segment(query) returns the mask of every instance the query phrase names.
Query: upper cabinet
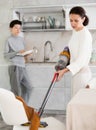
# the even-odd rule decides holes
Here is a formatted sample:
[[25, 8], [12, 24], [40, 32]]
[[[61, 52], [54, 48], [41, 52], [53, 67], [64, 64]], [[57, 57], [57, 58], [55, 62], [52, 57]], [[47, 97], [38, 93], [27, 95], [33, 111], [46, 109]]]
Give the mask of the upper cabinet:
[[91, 5], [85, 6], [84, 7], [89, 18], [89, 23], [88, 28], [91, 29], [96, 29], [96, 13], [95, 15], [96, 9], [96, 4]]
[[[15, 15], [13, 15], [16, 19], [16, 17], [22, 21], [22, 30], [23, 32], [28, 31], [59, 31], [70, 30], [72, 29], [70, 23], [69, 16], [69, 12], [72, 7], [77, 6], [77, 5], [67, 5], [57, 6], [53, 6], [49, 5], [51, 6], [41, 6], [25, 7], [19, 8], [19, 7], [14, 9], [13, 14]], [[96, 14], [95, 16], [96, 8], [96, 4], [87, 4], [83, 5], [85, 4], [80, 5], [79, 3], [79, 6], [85, 7], [84, 8], [86, 11], [87, 16], [88, 14], [89, 19], [89, 23], [88, 28], [91, 29], [96, 29]]]
[[72, 29], [70, 23], [69, 16], [69, 12], [72, 7], [76, 6], [80, 6], [84, 8], [86, 12], [86, 14], [89, 18], [89, 22], [88, 27], [90, 29], [94, 29], [92, 30], [96, 29], [96, 13], [95, 15], [96, 9], [96, 3], [90, 3], [92, 4], [88, 3], [86, 4], [82, 4], [76, 5], [72, 4], [74, 5], [69, 4], [71, 5], [67, 5], [65, 6], [64, 4], [63, 8], [65, 11], [65, 29], [67, 30], [71, 30]]
[[55, 31], [64, 30], [65, 28], [65, 12], [62, 6], [47, 6], [42, 7], [38, 6], [40, 7], [35, 6], [37, 7], [32, 7], [18, 8], [14, 10], [15, 15], [17, 15], [17, 16], [22, 22], [22, 31]]

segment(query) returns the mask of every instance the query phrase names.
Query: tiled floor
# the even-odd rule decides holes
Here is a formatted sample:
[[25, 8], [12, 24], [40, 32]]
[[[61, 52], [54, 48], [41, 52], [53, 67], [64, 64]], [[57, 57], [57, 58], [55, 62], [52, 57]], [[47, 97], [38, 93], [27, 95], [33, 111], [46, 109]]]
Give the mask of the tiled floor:
[[[59, 120], [65, 124], [65, 115], [59, 114], [61, 115], [57, 114], [46, 114], [45, 116], [44, 114], [44, 118], [46, 116], [51, 116]], [[3, 120], [0, 114], [0, 130], [12, 130], [12, 126], [6, 125]]]

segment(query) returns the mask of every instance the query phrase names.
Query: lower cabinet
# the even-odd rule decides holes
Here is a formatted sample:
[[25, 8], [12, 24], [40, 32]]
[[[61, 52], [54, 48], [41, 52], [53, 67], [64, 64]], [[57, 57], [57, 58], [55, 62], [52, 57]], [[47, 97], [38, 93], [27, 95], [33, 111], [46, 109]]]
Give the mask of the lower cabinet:
[[[31, 82], [33, 89], [30, 100], [30, 105], [35, 108], [38, 109], [39, 109], [43, 101], [49, 87], [53, 78], [55, 72], [54, 65], [55, 64], [30, 64], [26, 65], [26, 68], [28, 72], [29, 78]], [[60, 81], [55, 83], [53, 90], [52, 90], [48, 99], [48, 101], [45, 107], [45, 110], [66, 110], [67, 103], [68, 103], [71, 97], [71, 77], [70, 73], [67, 73]]]
[[10, 84], [10, 80], [8, 72], [8, 66], [6, 65], [0, 65], [0, 88], [2, 88], [10, 90], [11, 89]]
[[90, 65], [90, 68], [92, 73], [92, 77], [96, 77], [96, 66], [94, 65]]

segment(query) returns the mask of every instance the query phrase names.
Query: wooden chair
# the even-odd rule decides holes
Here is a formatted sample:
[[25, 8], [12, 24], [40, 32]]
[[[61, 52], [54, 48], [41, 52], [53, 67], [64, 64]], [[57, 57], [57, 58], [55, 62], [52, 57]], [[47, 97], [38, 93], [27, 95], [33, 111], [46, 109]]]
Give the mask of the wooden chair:
[[[11, 91], [1, 88], [0, 89], [0, 111], [3, 119], [6, 124], [11, 125], [13, 126], [13, 130], [29, 130], [29, 127], [27, 126], [21, 126], [21, 124], [25, 124], [23, 123], [28, 122], [28, 119], [23, 106], [22, 102], [15, 98], [15, 96]], [[47, 118], [43, 118], [40, 120], [45, 121], [48, 123], [48, 126], [44, 128], [39, 128], [39, 130], [65, 130], [64, 123], [62, 123], [56, 119], [52, 117], [45, 117]]]

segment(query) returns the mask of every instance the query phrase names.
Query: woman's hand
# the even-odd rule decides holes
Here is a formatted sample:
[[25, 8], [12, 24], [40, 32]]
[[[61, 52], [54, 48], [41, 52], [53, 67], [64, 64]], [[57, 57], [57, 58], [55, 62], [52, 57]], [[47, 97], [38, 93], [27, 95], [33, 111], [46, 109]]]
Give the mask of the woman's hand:
[[90, 88], [90, 86], [88, 85], [84, 88]]
[[61, 80], [61, 79], [65, 73], [69, 71], [67, 68], [62, 69], [64, 70], [60, 70], [56, 72], [59, 74], [57, 80], [57, 81]]

